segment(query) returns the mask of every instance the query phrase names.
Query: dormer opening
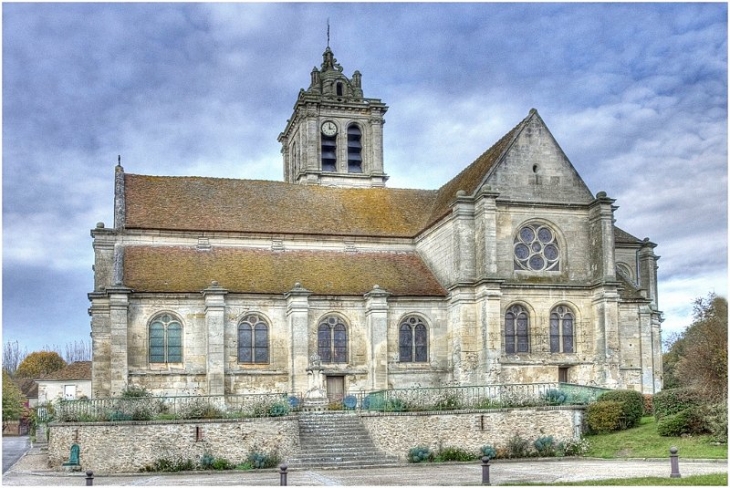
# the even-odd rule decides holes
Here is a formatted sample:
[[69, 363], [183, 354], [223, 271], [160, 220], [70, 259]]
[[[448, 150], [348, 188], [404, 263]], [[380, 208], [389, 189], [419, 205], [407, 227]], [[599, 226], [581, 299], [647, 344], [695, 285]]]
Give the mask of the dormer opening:
[[336, 85], [336, 95], [341, 97], [342, 95], [343, 97], [343, 83], [341, 82], [337, 82]]
[[347, 130], [347, 141], [348, 163], [348, 172], [353, 173], [362, 173], [362, 155], [361, 132], [358, 126], [352, 123]]

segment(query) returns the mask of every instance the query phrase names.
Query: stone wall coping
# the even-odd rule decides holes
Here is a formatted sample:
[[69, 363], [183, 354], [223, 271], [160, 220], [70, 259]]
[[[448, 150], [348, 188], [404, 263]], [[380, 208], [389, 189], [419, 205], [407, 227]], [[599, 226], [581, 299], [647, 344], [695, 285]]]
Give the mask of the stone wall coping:
[[559, 406], [547, 406], [525, 407], [514, 407], [486, 409], [470, 409], [435, 411], [419, 411], [397, 412], [368, 412], [360, 411], [358, 416], [365, 417], [396, 416], [423, 416], [446, 415], [486, 414], [491, 413], [502, 413], [512, 411], [523, 411], [527, 410], [542, 411], [571, 410], [586, 410], [586, 405], [563, 405]]
[[121, 421], [91, 422], [50, 422], [48, 426], [61, 427], [86, 426], [124, 426], [161, 425], [173, 425], [177, 424], [181, 425], [212, 424], [222, 424], [242, 422], [252, 422], [259, 421], [263, 419], [274, 421], [291, 421], [298, 420], [298, 414], [291, 414], [289, 415], [274, 417], [246, 417], [226, 419], [187, 419], [157, 420], [141, 421], [137, 420]]

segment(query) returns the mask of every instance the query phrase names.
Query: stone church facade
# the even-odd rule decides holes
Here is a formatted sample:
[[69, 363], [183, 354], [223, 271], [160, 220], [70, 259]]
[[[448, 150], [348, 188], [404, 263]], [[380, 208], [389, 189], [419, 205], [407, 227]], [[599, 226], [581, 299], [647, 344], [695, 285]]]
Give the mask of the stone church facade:
[[652, 393], [661, 389], [662, 368], [655, 243], [634, 237], [614, 225], [615, 201], [602, 192], [593, 196], [535, 110], [451, 180], [436, 190], [387, 189], [383, 154], [384, 102], [363, 96], [361, 73], [347, 77], [327, 46], [321, 66], [312, 70], [310, 87], [300, 91], [292, 114], [279, 138], [283, 153], [284, 181], [134, 175], [116, 166], [113, 228], [100, 223], [91, 232], [95, 254], [94, 291], [89, 294], [93, 353], [92, 391], [95, 398], [117, 395], [128, 385], [141, 385], [156, 393], [170, 395], [206, 394], [213, 395], [273, 392], [304, 393], [310, 387], [308, 370], [313, 359], [320, 361], [328, 395], [393, 388], [561, 381]]

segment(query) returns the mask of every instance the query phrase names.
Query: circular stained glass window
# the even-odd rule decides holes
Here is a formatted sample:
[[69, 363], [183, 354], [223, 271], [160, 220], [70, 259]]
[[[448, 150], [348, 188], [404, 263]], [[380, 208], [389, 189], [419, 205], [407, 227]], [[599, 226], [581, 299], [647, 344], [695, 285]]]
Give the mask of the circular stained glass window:
[[529, 224], [522, 227], [517, 234], [514, 243], [514, 263], [515, 270], [541, 271], [560, 271], [560, 255], [559, 246], [554, 231], [548, 227], [541, 224]]

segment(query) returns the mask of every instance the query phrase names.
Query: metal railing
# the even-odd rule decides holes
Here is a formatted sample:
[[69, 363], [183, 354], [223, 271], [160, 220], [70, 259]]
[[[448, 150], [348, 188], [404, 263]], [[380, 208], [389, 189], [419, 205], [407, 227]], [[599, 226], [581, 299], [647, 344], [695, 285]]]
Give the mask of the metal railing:
[[[550, 405], [578, 405], [591, 403], [607, 389], [566, 383], [549, 382], [543, 383], [471, 386], [417, 387], [410, 388], [352, 392], [329, 402], [328, 408], [332, 410], [351, 410], [389, 412], [445, 411], [450, 410], [530, 407]], [[298, 411], [305, 405], [302, 394], [276, 393], [215, 396], [145, 396], [133, 398], [109, 398], [78, 400], [62, 400], [43, 406], [50, 419], [63, 422], [90, 421], [131, 421], [197, 419], [226, 419], [281, 416]]]

